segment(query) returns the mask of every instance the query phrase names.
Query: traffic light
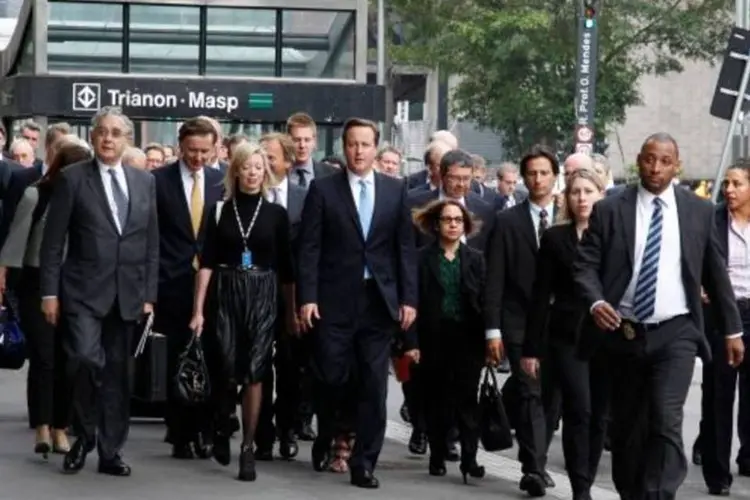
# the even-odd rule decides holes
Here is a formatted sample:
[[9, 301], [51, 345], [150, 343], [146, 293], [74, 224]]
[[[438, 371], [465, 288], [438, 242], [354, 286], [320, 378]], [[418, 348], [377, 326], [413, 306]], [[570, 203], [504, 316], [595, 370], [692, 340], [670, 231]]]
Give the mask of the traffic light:
[[585, 25], [587, 28], [591, 28], [595, 25], [596, 9], [596, 0], [584, 0], [583, 5], [583, 13]]

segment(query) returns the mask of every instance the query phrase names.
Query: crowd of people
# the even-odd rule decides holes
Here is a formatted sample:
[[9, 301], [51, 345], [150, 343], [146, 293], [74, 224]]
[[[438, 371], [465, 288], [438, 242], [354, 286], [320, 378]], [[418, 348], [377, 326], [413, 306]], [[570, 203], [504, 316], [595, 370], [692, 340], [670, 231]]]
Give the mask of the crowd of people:
[[[376, 470], [385, 435], [388, 377], [392, 365], [406, 366], [402, 415], [412, 424], [409, 453], [429, 456], [428, 474], [446, 476], [448, 462], [458, 462], [463, 480], [484, 478], [486, 470], [477, 460], [480, 426], [477, 390], [483, 368], [511, 371], [502, 395], [514, 429], [522, 471], [519, 488], [532, 497], [542, 497], [554, 483], [547, 471], [547, 452], [561, 419], [565, 464], [575, 500], [589, 500], [605, 445], [611, 450], [614, 484], [623, 500], [674, 499], [688, 471], [682, 438], [683, 411], [697, 355], [704, 359], [703, 420], [693, 459], [701, 462], [709, 494], [729, 495], [734, 385], [740, 375], [740, 429], [748, 427], [743, 331], [750, 318], [750, 253], [747, 246], [750, 217], [750, 162], [742, 159], [729, 168], [724, 185], [726, 202], [716, 207], [676, 183], [681, 161], [677, 141], [666, 133], [646, 138], [637, 159], [639, 183], [612, 187], [606, 156], [574, 153], [561, 162], [545, 145], [534, 146], [517, 163], [499, 167], [496, 188], [487, 187], [484, 160], [459, 148], [458, 138], [446, 130], [434, 133], [424, 151], [424, 170], [404, 177], [399, 149], [380, 145], [379, 127], [368, 119], [350, 118], [342, 128], [343, 159], [314, 160], [317, 143], [316, 123], [303, 112], [289, 117], [285, 131], [266, 134], [256, 143], [241, 134], [223, 138], [220, 124], [207, 116], [188, 119], [180, 126], [177, 145], [132, 146], [133, 123], [117, 108], [105, 108], [94, 115], [89, 143], [71, 134], [67, 124], [50, 125], [45, 133], [45, 159], [18, 164], [0, 161], [0, 292], [16, 311], [29, 345], [28, 406], [36, 454], [61, 453], [65, 473], [78, 473], [96, 448], [99, 473], [127, 477], [132, 471], [122, 454], [130, 423], [129, 359], [140, 322], [153, 313], [153, 329], [167, 336], [167, 380], [174, 380], [183, 351], [197, 341], [204, 350], [211, 390], [207, 401], [187, 406], [172, 384], [168, 396], [165, 439], [175, 460], [210, 459], [226, 466], [232, 462], [232, 435], [239, 430], [238, 479], [255, 481], [258, 461], [274, 460], [274, 446], [285, 460], [299, 455], [299, 440], [313, 441], [311, 459], [314, 470], [348, 473], [353, 486], [378, 489]], [[38, 146], [42, 129], [29, 121], [12, 144]], [[739, 474], [750, 475], [748, 432], [740, 432]], [[562, 174], [565, 190], [555, 191]]]

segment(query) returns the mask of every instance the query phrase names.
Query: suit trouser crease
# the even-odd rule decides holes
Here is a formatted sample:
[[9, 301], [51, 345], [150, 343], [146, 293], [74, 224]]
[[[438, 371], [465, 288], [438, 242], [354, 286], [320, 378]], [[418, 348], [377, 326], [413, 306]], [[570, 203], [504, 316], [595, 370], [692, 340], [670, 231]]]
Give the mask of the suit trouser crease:
[[[316, 334], [315, 344], [314, 371], [318, 380], [316, 384], [316, 411], [319, 421], [319, 435], [323, 440], [335, 437], [337, 415], [347, 414], [345, 407], [354, 403], [356, 407], [355, 431], [356, 435], [355, 445], [350, 460], [350, 467], [353, 472], [374, 471], [384, 442], [386, 422], [386, 405], [391, 344], [396, 326], [375, 283], [371, 280], [364, 284], [355, 298], [357, 313], [346, 325], [323, 325]], [[356, 383], [356, 392], [348, 391], [350, 380]]]
[[[625, 497], [652, 500], [672, 500], [687, 474], [687, 462], [684, 452], [682, 433], [684, 406], [691, 382], [700, 333], [687, 318], [678, 318], [631, 341], [619, 339], [620, 348], [612, 352], [610, 363], [612, 378], [612, 394], [617, 396], [611, 399], [612, 453], [612, 476], [618, 492]], [[611, 335], [622, 335], [619, 331]]]
[[66, 345], [73, 398], [73, 423], [79, 437], [86, 440], [89, 445], [97, 444], [100, 460], [111, 460], [118, 456], [127, 438], [129, 429], [129, 411], [130, 383], [128, 373], [128, 364], [133, 324], [122, 319], [115, 306], [105, 318], [98, 318], [84, 311], [66, 314]]

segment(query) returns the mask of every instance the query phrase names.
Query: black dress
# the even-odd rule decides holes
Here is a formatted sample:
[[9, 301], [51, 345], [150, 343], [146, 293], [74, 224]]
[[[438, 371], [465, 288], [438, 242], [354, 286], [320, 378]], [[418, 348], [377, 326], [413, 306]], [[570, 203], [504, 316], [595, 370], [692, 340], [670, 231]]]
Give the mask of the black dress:
[[[207, 213], [205, 242], [201, 259], [201, 267], [213, 269], [213, 273], [208, 289], [205, 314], [206, 320], [204, 342], [213, 372], [214, 388], [218, 385], [233, 385], [261, 382], [270, 365], [278, 298], [279, 284], [289, 284], [294, 282], [288, 215], [283, 207], [260, 199], [260, 194], [250, 195], [238, 192], [235, 197], [222, 203], [220, 216], [217, 224], [216, 205]], [[242, 255], [245, 245], [237, 221], [234, 206], [235, 202], [243, 230], [247, 230], [261, 201], [257, 218], [247, 240], [247, 248], [252, 254], [252, 269], [241, 268]]]

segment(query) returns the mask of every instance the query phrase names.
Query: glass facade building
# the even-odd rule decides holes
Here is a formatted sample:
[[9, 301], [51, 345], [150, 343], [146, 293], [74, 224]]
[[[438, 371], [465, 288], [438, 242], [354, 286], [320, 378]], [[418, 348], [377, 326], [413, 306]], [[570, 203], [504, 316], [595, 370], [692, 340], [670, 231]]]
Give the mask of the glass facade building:
[[[367, 0], [184, 0], [94, 1], [22, 0], [16, 31], [0, 57], [2, 82], [0, 90], [0, 114], [20, 119], [30, 116], [83, 123], [100, 105], [121, 104], [126, 112], [145, 125], [148, 139], [174, 134], [176, 121], [202, 113], [223, 120], [228, 131], [262, 131], [279, 127], [291, 110], [309, 112], [324, 130], [334, 131], [346, 117], [356, 115], [380, 121], [384, 112], [384, 89], [367, 83]], [[217, 102], [231, 102], [237, 105], [220, 107]]]

